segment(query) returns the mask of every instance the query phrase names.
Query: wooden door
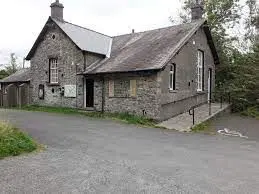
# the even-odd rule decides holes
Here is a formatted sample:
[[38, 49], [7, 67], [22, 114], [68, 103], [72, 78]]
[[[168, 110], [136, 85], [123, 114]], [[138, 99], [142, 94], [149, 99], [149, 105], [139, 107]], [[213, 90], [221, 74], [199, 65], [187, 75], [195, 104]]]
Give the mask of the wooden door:
[[86, 107], [94, 107], [94, 80], [90, 79], [86, 79], [86, 83], [84, 84], [86, 84], [85, 91], [85, 97], [86, 99], [85, 98], [86, 105], [85, 103]]
[[10, 107], [16, 107], [18, 104], [18, 89], [16, 85], [12, 84], [10, 85], [8, 85], [7, 88], [7, 102], [8, 100], [7, 106]]

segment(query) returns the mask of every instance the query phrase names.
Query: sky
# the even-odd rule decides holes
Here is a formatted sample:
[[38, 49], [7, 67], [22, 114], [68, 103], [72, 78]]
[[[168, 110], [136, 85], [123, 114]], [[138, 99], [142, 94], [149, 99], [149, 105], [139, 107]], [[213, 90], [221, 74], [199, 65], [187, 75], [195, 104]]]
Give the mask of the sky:
[[[172, 16], [176, 18], [178, 17], [181, 6], [180, 0], [111, 0], [107, 1], [101, 0], [59, 0], [64, 6], [64, 18], [65, 20], [91, 29], [112, 36], [128, 33], [130, 33], [134, 28], [136, 32], [148, 30], [172, 25], [168, 17]], [[1, 26], [0, 31], [0, 64], [5, 64], [9, 62], [9, 55], [12, 51], [18, 56], [18, 60], [21, 64], [22, 59], [26, 56], [50, 15], [50, 4], [56, 0], [0, 0], [0, 22]]]

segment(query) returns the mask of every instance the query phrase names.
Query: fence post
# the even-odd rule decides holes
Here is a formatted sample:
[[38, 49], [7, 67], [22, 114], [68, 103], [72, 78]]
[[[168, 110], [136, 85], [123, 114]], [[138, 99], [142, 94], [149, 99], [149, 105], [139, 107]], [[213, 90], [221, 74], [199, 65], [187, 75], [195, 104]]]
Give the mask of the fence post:
[[189, 110], [189, 115], [193, 116], [192, 117], [193, 123], [194, 126], [195, 124], [195, 108], [194, 107]]
[[228, 95], [228, 99], [230, 105], [231, 103], [231, 95], [229, 91]]

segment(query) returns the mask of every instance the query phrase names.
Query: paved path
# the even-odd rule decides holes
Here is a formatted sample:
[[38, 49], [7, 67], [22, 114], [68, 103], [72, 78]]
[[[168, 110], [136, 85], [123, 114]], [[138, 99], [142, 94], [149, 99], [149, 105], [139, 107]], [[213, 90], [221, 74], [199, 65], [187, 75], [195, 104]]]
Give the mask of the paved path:
[[259, 143], [238, 138], [231, 138], [220, 136], [210, 136], [198, 134], [184, 134], [166, 130], [143, 128], [102, 120], [90, 119], [79, 116], [66, 116], [50, 114], [0, 110], [0, 118], [11, 121], [28, 132], [38, 140], [49, 147], [45, 152], [7, 159], [0, 161], [0, 193], [156, 193], [224, 193], [228, 194], [245, 193], [259, 193]]
[[[186, 112], [161, 123], [157, 126], [168, 128], [166, 129], [173, 129], [182, 132], [190, 132], [192, 127], [193, 127], [193, 117], [188, 113], [190, 112]], [[230, 105], [225, 104], [221, 105], [223, 106], [221, 107], [220, 103], [212, 103], [211, 108], [211, 115], [209, 115], [209, 104], [206, 104], [196, 108], [195, 111], [195, 125], [199, 124], [211, 118], [212, 118], [219, 113], [225, 110]]]

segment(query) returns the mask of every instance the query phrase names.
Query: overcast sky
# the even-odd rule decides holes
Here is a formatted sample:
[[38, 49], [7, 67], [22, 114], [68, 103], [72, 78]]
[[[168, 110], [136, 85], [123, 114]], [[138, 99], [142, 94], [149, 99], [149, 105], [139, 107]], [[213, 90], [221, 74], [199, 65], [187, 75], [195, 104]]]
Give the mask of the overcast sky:
[[[177, 16], [181, 7], [180, 0], [111, 0], [107, 1], [101, 0], [60, 0], [60, 2], [64, 4], [64, 19], [68, 21], [103, 33], [112, 36], [131, 32], [131, 29], [135, 29], [137, 32], [171, 25], [169, 20], [169, 16]], [[0, 31], [0, 63], [9, 63], [9, 52], [16, 52], [20, 60], [27, 54], [47, 20], [50, 13], [50, 4], [56, 0], [0, 0], [0, 22], [1, 26]]]

